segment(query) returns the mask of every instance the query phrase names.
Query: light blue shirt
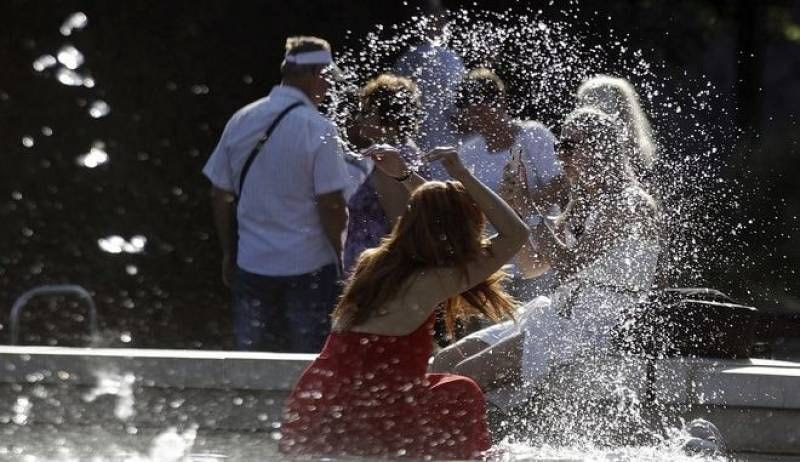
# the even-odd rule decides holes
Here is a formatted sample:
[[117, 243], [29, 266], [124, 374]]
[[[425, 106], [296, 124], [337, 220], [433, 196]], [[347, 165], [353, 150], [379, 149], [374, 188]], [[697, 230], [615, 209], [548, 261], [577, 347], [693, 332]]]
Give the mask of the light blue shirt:
[[227, 124], [219, 142], [202, 171], [217, 188], [238, 193], [241, 172], [247, 157], [274, 118], [288, 106], [298, 101], [303, 103], [284, 117], [251, 165], [240, 199], [238, 210], [239, 236], [237, 265], [246, 271], [262, 275], [281, 276], [304, 274], [336, 261], [336, 255], [324, 232], [317, 209], [316, 196], [338, 191], [350, 192], [354, 186], [343, 157], [342, 145], [335, 125], [321, 114], [304, 93], [294, 87], [281, 85], [273, 88], [268, 96], [245, 106], [234, 114]]

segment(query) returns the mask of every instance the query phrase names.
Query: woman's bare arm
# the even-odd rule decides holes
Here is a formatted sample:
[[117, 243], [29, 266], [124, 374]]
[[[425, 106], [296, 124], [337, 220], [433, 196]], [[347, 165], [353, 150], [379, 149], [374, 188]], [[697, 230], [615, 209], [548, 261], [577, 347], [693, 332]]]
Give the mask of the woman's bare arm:
[[395, 178], [389, 176], [378, 169], [376, 169], [369, 179], [377, 192], [379, 202], [383, 210], [391, 225], [393, 226], [406, 209], [409, 196], [409, 192], [405, 186]]
[[399, 217], [404, 213], [411, 193], [425, 182], [425, 179], [410, 170], [397, 149], [388, 146], [376, 145], [364, 151], [364, 155], [372, 159], [376, 167], [370, 179], [378, 194], [379, 200], [384, 212], [393, 226]]
[[418, 280], [427, 293], [432, 297], [430, 301], [433, 306], [461, 293], [482, 282], [508, 262], [519, 250], [528, 237], [529, 229], [512, 208], [496, 194], [474, 177], [470, 171], [463, 166], [454, 148], [436, 148], [426, 156], [429, 161], [440, 160], [450, 176], [462, 183], [467, 191], [497, 231], [499, 233], [491, 239], [488, 249], [468, 264], [466, 278], [460, 268], [435, 268], [423, 275]]

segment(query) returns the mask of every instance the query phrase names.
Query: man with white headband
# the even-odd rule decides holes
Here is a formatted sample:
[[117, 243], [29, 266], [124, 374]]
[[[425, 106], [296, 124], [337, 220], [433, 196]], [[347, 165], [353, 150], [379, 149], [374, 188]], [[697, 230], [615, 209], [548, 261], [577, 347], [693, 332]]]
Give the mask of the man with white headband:
[[352, 187], [335, 125], [317, 110], [330, 86], [326, 78], [336, 71], [328, 42], [315, 37], [294, 37], [287, 39], [281, 84], [273, 88], [268, 96], [243, 107], [232, 116], [203, 171], [212, 183], [212, 200], [216, 226], [222, 247], [223, 280], [233, 291], [234, 328], [238, 350], [319, 352], [329, 331], [329, 314], [336, 302], [341, 263], [342, 237], [347, 221], [345, 193]]

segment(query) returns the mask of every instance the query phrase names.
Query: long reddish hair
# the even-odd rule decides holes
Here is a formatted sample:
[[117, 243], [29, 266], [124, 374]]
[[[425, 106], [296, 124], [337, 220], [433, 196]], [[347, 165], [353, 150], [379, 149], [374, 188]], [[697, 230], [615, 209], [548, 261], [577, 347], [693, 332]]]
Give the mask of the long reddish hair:
[[[407, 208], [391, 232], [378, 247], [363, 252], [332, 316], [345, 329], [363, 324], [400, 291], [412, 275], [427, 268], [444, 267], [458, 268], [467, 278], [467, 264], [483, 252], [489, 251], [488, 242], [484, 237], [486, 217], [459, 182], [427, 182], [412, 194]], [[482, 315], [496, 321], [505, 318], [513, 317], [515, 302], [500, 286], [506, 275], [502, 271], [498, 271], [482, 282], [457, 296], [451, 298], [443, 304], [444, 318], [448, 333], [452, 334], [457, 320]]]

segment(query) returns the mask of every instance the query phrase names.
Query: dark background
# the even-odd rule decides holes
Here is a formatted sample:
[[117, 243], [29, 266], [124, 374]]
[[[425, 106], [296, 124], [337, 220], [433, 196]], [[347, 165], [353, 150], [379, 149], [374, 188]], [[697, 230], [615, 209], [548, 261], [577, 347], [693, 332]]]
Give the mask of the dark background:
[[[4, 21], [0, 41], [0, 245], [0, 342], [7, 341], [8, 312], [16, 296], [36, 285], [60, 282], [78, 283], [92, 291], [98, 303], [104, 344], [145, 347], [228, 348], [232, 345], [227, 292], [219, 281], [219, 255], [208, 203], [208, 183], [199, 173], [229, 116], [241, 106], [264, 95], [279, 78], [278, 67], [287, 35], [312, 34], [328, 38], [336, 50], [352, 46], [378, 23], [391, 24], [409, 19], [419, 3], [328, 0], [299, 2], [257, 1], [52, 1], [0, 0]], [[800, 92], [800, 1], [577, 1], [576, 22], [589, 42], [605, 43], [610, 28], [625, 36], [630, 46], [643, 49], [647, 60], [658, 63], [677, 88], [688, 79], [710, 80], [731, 112], [702, 114], [700, 123], [725, 124], [740, 131], [722, 150], [722, 184], [733, 185], [741, 197], [735, 221], [748, 225], [710, 252], [725, 252], [721, 264], [707, 265], [698, 283], [717, 287], [765, 311], [800, 312], [800, 284], [795, 271], [800, 267], [800, 202], [797, 116]], [[85, 66], [97, 83], [93, 89], [63, 86], [54, 79], [52, 70], [37, 74], [30, 65], [40, 54], [54, 54], [63, 44], [72, 43], [87, 56]], [[84, 329], [78, 309], [40, 303], [26, 325], [35, 336], [29, 341], [74, 344], [73, 334]], [[139, 234], [149, 239], [144, 253], [111, 255], [100, 250], [96, 240], [114, 233], [127, 238]], [[558, 14], [553, 2], [482, 1], [474, 3], [445, 2], [449, 8], [543, 10], [545, 16]], [[97, 140], [105, 143], [111, 161], [95, 169], [80, 168], [74, 160]], [[90, 25], [66, 38], [57, 31], [63, 20], [76, 10], [86, 12]], [[97, 120], [88, 117], [86, 105], [97, 98], [109, 102], [112, 114]], [[24, 135], [35, 138], [31, 149], [21, 145]], [[42, 126], [52, 127], [53, 136], [42, 136]], [[137, 267], [137, 275], [127, 274], [129, 264]]]

